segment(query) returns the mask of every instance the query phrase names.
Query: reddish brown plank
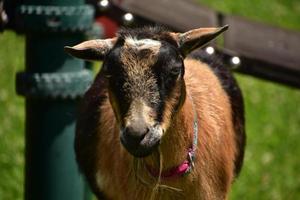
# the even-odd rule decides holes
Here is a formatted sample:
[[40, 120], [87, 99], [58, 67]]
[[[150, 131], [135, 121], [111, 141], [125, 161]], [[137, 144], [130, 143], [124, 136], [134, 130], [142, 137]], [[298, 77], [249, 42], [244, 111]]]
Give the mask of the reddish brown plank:
[[283, 68], [300, 71], [300, 33], [281, 29], [263, 24], [257, 23], [243, 19], [238, 17], [226, 16], [223, 22], [230, 25], [230, 29], [226, 32], [224, 42], [225, 48], [234, 51], [243, 56], [248, 58], [252, 58], [258, 60], [265, 61], [272, 64], [272, 63]]
[[186, 31], [194, 28], [205, 27], [217, 26], [218, 22], [217, 16], [216, 12], [205, 7], [199, 5], [190, 0], [186, 1], [180, 0], [121, 0], [114, 0], [113, 2], [117, 5], [126, 10], [146, 18], [153, 21], [166, 25], [175, 29], [179, 31]]

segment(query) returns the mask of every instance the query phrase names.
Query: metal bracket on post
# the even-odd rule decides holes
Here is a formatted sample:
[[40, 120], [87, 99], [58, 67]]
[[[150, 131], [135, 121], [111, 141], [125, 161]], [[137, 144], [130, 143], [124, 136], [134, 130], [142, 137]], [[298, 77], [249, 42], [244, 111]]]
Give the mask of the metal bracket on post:
[[94, 12], [92, 7], [87, 5], [75, 6], [56, 6], [48, 5], [50, 6], [34, 5], [22, 5], [19, 9], [19, 13], [22, 17], [26, 31], [36, 31], [41, 32], [41, 31], [64, 32], [85, 32], [91, 28], [91, 19], [93, 18]]
[[17, 86], [17, 93], [26, 97], [37, 98], [63, 99], [76, 99], [82, 97], [84, 93], [88, 88], [93, 80], [93, 76], [91, 70], [83, 70], [78, 72], [58, 73], [41, 73], [43, 74], [36, 73], [32, 73], [34, 74], [22, 72], [18, 73], [16, 78]]

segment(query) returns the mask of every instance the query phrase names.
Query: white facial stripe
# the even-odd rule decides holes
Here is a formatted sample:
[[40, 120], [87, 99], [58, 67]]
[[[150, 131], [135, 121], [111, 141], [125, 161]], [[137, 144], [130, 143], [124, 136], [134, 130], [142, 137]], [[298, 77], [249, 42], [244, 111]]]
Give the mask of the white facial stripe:
[[156, 48], [154, 49], [159, 49], [161, 45], [161, 42], [156, 40], [150, 39], [143, 39], [139, 40], [135, 38], [129, 37], [128, 37], [125, 39], [125, 43], [130, 46], [135, 48], [142, 49], [147, 49], [147, 48], [151, 49]]
[[128, 115], [126, 118], [125, 122], [125, 126], [130, 126], [131, 122], [134, 121], [142, 121], [150, 125], [152, 125], [155, 123], [153, 117], [152, 115], [151, 117], [151, 108], [148, 106], [146, 104], [143, 100], [136, 100], [132, 102], [130, 106]]
[[98, 171], [95, 176], [96, 182], [98, 186], [99, 187], [103, 187], [105, 180], [104, 176], [102, 175], [104, 174], [102, 174]]

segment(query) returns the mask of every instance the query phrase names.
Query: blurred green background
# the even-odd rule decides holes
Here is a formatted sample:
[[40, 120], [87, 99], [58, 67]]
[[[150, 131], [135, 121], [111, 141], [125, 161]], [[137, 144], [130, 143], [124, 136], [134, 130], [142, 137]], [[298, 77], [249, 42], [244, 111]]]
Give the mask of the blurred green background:
[[[250, 199], [277, 200], [281, 199], [288, 200], [296, 200], [300, 198], [300, 118], [300, 90], [242, 75], [235, 74], [244, 94], [246, 110], [247, 136], [248, 136], [244, 166], [241, 175], [234, 185], [230, 199]], [[0, 34], [0, 200], [14, 200], [23, 199], [24, 143], [24, 99], [15, 94], [15, 74], [24, 68], [24, 37], [8, 31]], [[199, 2], [220, 11], [230, 14], [239, 15], [257, 21], [293, 30], [300, 31], [300, 0], [294, 0], [226, 0], [196, 0]]]

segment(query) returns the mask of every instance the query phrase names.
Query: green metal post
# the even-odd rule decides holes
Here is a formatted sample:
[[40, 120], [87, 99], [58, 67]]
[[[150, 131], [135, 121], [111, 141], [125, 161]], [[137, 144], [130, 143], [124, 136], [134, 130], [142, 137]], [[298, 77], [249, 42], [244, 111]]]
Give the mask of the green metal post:
[[20, 5], [19, 12], [24, 24], [26, 39], [26, 71], [17, 74], [17, 92], [26, 97], [26, 151], [25, 160], [26, 164], [25, 169], [25, 200], [81, 200], [86, 199], [84, 179], [80, 174], [76, 164], [73, 145], [77, 103], [79, 99], [88, 87], [92, 80], [92, 72], [84, 67], [84, 62], [70, 57], [63, 50], [64, 45], [73, 45], [83, 40], [85, 32], [91, 28], [93, 17], [93, 10], [90, 6], [84, 5], [83, 0], [26, 0], [24, 5]]

